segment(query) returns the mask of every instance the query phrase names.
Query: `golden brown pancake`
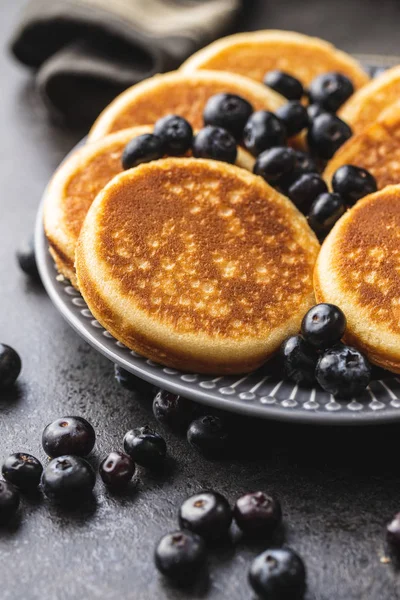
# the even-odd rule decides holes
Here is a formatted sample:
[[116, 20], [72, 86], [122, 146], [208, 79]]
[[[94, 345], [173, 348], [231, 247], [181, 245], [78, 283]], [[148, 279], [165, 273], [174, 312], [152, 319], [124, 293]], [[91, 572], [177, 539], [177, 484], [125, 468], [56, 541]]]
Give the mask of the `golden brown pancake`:
[[339, 112], [339, 116], [350, 125], [354, 133], [359, 133], [376, 121], [383, 110], [399, 99], [400, 95], [400, 66], [396, 66], [380, 75], [371, 81], [360, 90], [359, 90], [342, 106]]
[[373, 174], [377, 181], [378, 190], [388, 185], [400, 183], [400, 102], [396, 102], [383, 112], [377, 121], [358, 134], [350, 138], [337, 152], [328, 164], [324, 173], [324, 178], [329, 185], [334, 173], [341, 165], [350, 164], [365, 168]]
[[339, 220], [324, 242], [317, 263], [314, 276], [315, 293], [318, 301], [336, 304], [343, 310], [347, 318], [347, 332], [345, 338], [348, 343], [357, 347], [367, 355], [371, 362], [395, 372], [400, 373], [400, 185], [387, 187], [362, 199]]
[[99, 194], [88, 212], [77, 247], [76, 265], [79, 288], [95, 318], [122, 343], [148, 358], [170, 367], [202, 373], [240, 373], [256, 369], [275, 351], [286, 336], [298, 331], [303, 315], [314, 302], [312, 273], [319, 245], [306, 220], [289, 200], [267, 185], [263, 179], [235, 166], [211, 160], [169, 158], [142, 165], [115, 177]]
[[262, 81], [267, 71], [278, 69], [290, 73], [301, 81], [304, 85], [308, 85], [316, 76], [329, 71], [338, 71], [348, 76], [356, 89], [366, 84], [370, 79], [357, 61], [349, 55], [337, 49], [326, 41], [291, 31], [267, 30], [236, 34], [220, 39], [194, 54], [180, 68], [185, 72], [191, 72], [201, 69], [214, 70], [223, 70], [247, 76], [257, 81]]
[[178, 71], [162, 75], [158, 75], [133, 86], [121, 94], [104, 110], [94, 124], [89, 135], [89, 140], [93, 141], [113, 132], [130, 127], [151, 123], [168, 114], [177, 114], [187, 119], [195, 129], [200, 129], [203, 125], [202, 113], [207, 100], [215, 94], [223, 92], [238, 94], [248, 100], [256, 110], [264, 109], [274, 111], [286, 101], [281, 96], [264, 86], [244, 77], [228, 73], [211, 71], [204, 71], [196, 73], [185, 73]]
[[[147, 125], [117, 132], [81, 148], [63, 163], [54, 176], [47, 190], [44, 211], [44, 225], [51, 252], [55, 260], [58, 270], [71, 281], [72, 285], [77, 286], [74, 266], [76, 245], [83, 221], [92, 202], [100, 190], [116, 175], [122, 171], [121, 157], [126, 144], [135, 137], [152, 131], [153, 126]], [[254, 158], [242, 148], [238, 147], [237, 165], [252, 171], [254, 163]]]

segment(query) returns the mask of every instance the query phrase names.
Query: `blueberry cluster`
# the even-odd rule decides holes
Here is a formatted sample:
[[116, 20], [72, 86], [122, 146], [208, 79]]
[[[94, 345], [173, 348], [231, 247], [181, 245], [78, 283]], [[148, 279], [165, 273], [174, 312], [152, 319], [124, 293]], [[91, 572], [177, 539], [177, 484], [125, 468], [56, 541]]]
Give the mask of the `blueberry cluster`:
[[[182, 584], [191, 583], [205, 568], [207, 547], [227, 538], [233, 520], [247, 538], [269, 539], [282, 520], [282, 511], [278, 500], [260, 491], [246, 494], [238, 499], [233, 510], [225, 496], [213, 491], [204, 491], [193, 496], [184, 501], [178, 512], [179, 529], [162, 537], [155, 548], [155, 565], [162, 574], [175, 582]], [[269, 549], [257, 557], [253, 562], [249, 571], [249, 581], [254, 591], [262, 598], [302, 598], [306, 587], [306, 574], [303, 562], [295, 552], [288, 548]]]
[[[85, 459], [94, 448], [96, 437], [94, 429], [88, 421], [81, 417], [68, 416], [56, 420], [45, 427], [42, 436], [42, 446], [47, 456], [51, 459], [44, 468], [38, 459], [29, 454], [20, 452], [10, 455], [5, 461], [2, 467], [4, 481], [0, 481], [0, 523], [6, 523], [15, 515], [20, 503], [20, 492], [28, 492], [37, 489], [40, 484], [45, 495], [50, 499], [59, 503], [71, 503], [76, 504], [89, 497], [94, 487], [96, 480], [95, 473], [90, 463]], [[128, 432], [125, 436], [123, 443], [125, 452], [113, 451], [101, 461], [99, 468], [100, 477], [106, 485], [115, 488], [126, 486], [131, 480], [136, 470], [136, 464], [149, 468], [158, 468], [164, 461], [167, 450], [165, 440], [149, 427], [145, 426]]]
[[[125, 170], [138, 166], [139, 164], [162, 158], [164, 156], [185, 156], [190, 150], [195, 158], [207, 158], [231, 163], [235, 163], [237, 155], [237, 146], [235, 136], [226, 129], [217, 125], [207, 125], [195, 135], [190, 124], [184, 118], [177, 115], [169, 115], [162, 118], [155, 123], [153, 133], [143, 134], [131, 140], [125, 148], [122, 157], [122, 165]], [[237, 131], [233, 125], [232, 132]]]
[[301, 326], [301, 335], [292, 336], [285, 340], [280, 348], [286, 377], [297, 384], [313, 385], [316, 381], [326, 391], [333, 395], [345, 398], [350, 398], [363, 392], [370, 382], [371, 374], [371, 367], [365, 356], [355, 348], [347, 346], [340, 341], [345, 333], [346, 325], [346, 319], [341, 309], [334, 305], [322, 303], [311, 308], [304, 317]]

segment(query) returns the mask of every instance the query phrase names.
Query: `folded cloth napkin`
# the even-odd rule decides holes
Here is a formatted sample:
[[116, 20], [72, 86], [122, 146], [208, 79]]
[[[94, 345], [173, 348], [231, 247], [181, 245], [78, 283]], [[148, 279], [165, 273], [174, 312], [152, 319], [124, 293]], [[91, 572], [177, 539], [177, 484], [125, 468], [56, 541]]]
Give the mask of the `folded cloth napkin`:
[[72, 123], [90, 122], [119, 93], [131, 85], [154, 74], [177, 68], [183, 60], [195, 51], [233, 28], [242, 0], [30, 0], [14, 35], [11, 48], [16, 58], [26, 65], [37, 69], [37, 83], [44, 100], [53, 114]]

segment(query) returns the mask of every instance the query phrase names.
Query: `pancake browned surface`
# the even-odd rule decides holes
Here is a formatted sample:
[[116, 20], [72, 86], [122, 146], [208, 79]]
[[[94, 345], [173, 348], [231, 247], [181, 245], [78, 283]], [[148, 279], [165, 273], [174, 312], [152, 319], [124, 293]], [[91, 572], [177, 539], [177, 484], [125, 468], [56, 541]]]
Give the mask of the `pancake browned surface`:
[[319, 246], [305, 219], [289, 200], [268, 186], [263, 179], [237, 167], [210, 160], [169, 158], [148, 163], [119, 175], [102, 190], [88, 212], [77, 247], [76, 264], [79, 288], [96, 319], [118, 339], [130, 348], [155, 361], [179, 369], [208, 373], [235, 373], [246, 372], [258, 367], [275, 351], [286, 336], [298, 331], [303, 314], [314, 303], [312, 273]]
[[324, 178], [329, 184], [335, 171], [344, 164], [352, 164], [369, 170], [377, 180], [378, 189], [381, 189], [387, 185], [400, 183], [400, 102], [396, 102], [383, 112], [377, 121], [358, 134], [352, 137], [341, 147], [328, 164], [324, 173]]
[[320, 39], [289, 31], [267, 30], [236, 34], [220, 39], [194, 54], [180, 68], [187, 73], [200, 69], [212, 69], [223, 70], [244, 75], [258, 81], [262, 80], [267, 71], [279, 69], [289, 73], [301, 80], [307, 86], [316, 76], [329, 71], [338, 71], [348, 76], [352, 81], [356, 89], [368, 82], [369, 78], [358, 62], [349, 55], [335, 48], [332, 44]]
[[354, 94], [341, 108], [338, 115], [350, 125], [354, 133], [358, 133], [376, 121], [383, 110], [399, 99], [400, 95], [400, 66], [396, 66], [380, 75]]
[[274, 111], [286, 101], [281, 96], [264, 86], [245, 77], [224, 72], [206, 71], [187, 73], [177, 71], [150, 78], [128, 89], [115, 99], [101, 114], [93, 126], [88, 138], [93, 141], [112, 132], [134, 126], [153, 123], [158, 119], [168, 114], [177, 114], [189, 120], [195, 129], [200, 129], [203, 125], [202, 113], [206, 102], [212, 95], [223, 92], [238, 94], [247, 99], [254, 106], [255, 110], [265, 109]]
[[[77, 287], [74, 264], [76, 245], [83, 221], [92, 202], [100, 190], [116, 175], [122, 171], [121, 157], [126, 144], [135, 137], [152, 131], [152, 126], [148, 125], [129, 129], [115, 133], [83, 147], [66, 160], [55, 174], [46, 192], [44, 211], [44, 224], [46, 235], [50, 245], [50, 250], [55, 260], [58, 270], [71, 281]], [[237, 165], [252, 171], [254, 159], [247, 151], [238, 147]]]
[[316, 266], [314, 280], [317, 301], [335, 303], [344, 311], [348, 322], [346, 341], [364, 351], [372, 362], [395, 372], [400, 372], [400, 185], [387, 187], [361, 200], [339, 220], [323, 244]]

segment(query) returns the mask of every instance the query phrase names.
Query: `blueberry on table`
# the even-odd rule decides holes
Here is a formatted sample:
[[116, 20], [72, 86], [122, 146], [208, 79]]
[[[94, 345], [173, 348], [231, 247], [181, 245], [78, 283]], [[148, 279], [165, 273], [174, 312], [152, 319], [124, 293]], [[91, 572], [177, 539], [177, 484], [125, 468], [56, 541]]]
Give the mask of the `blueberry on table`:
[[300, 133], [303, 129], [307, 127], [309, 122], [307, 110], [299, 101], [292, 100], [278, 108], [275, 112], [276, 116], [284, 123], [288, 137], [291, 137]]
[[320, 386], [326, 391], [335, 396], [346, 398], [350, 398], [355, 397], [363, 392], [370, 382], [371, 374], [371, 367], [369, 362], [365, 356], [355, 348], [341, 344], [337, 345], [325, 351], [321, 356], [318, 361], [316, 369], [316, 378]]
[[180, 584], [189, 584], [196, 578], [204, 566], [206, 559], [206, 548], [205, 543], [201, 537], [189, 531], [176, 531], [162, 537], [158, 543], [154, 553], [155, 564], [158, 570], [166, 577]]
[[177, 115], [169, 115], [160, 119], [155, 123], [153, 131], [154, 135], [161, 139], [163, 147], [164, 153], [168, 155], [177, 156], [186, 154], [191, 147], [193, 139], [193, 131], [189, 122], [185, 119]]
[[249, 582], [255, 592], [262, 598], [269, 600], [301, 600], [304, 595], [306, 587], [306, 572], [304, 564], [299, 555], [289, 548], [282, 548], [267, 550], [258, 556], [253, 562], [250, 568], [249, 575]]
[[118, 384], [122, 386], [122, 387], [131, 391], [142, 392], [148, 392], [151, 388], [150, 384], [129, 372], [118, 365], [114, 364], [114, 376]]
[[96, 478], [93, 470], [89, 463], [84, 459], [78, 456], [64, 455], [53, 459], [44, 469], [41, 480], [43, 490], [47, 497], [58, 502], [73, 502], [78, 501], [90, 495], [94, 487]]
[[262, 177], [271, 185], [278, 185], [288, 173], [293, 171], [296, 160], [296, 156], [295, 151], [291, 148], [283, 146], [284, 147], [275, 147], [264, 151], [258, 156], [254, 165], [253, 172]]
[[13, 348], [5, 344], [0, 344], [0, 388], [7, 388], [13, 385], [16, 381], [21, 371], [22, 363], [19, 355]]
[[205, 456], [211, 458], [216, 458], [224, 455], [228, 448], [229, 442], [229, 434], [223, 422], [219, 417], [211, 415], [206, 415], [194, 420], [190, 425], [187, 432], [187, 438], [189, 443]]
[[34, 247], [34, 240], [30, 239], [29, 241], [24, 243], [16, 252], [16, 256], [19, 266], [24, 273], [33, 279], [40, 280], [36, 259]]
[[184, 501], [179, 510], [179, 524], [182, 529], [191, 531], [199, 535], [204, 539], [210, 541], [215, 541], [225, 537], [229, 530], [232, 520], [232, 510], [227, 499], [219, 493], [211, 491], [205, 491], [191, 497]]
[[246, 100], [240, 96], [228, 93], [221, 93], [213, 96], [208, 100], [204, 109], [203, 116], [204, 124], [221, 127], [230, 132], [239, 143], [242, 140], [244, 128], [249, 118], [253, 112], [253, 106]]
[[14, 516], [18, 509], [20, 502], [20, 497], [18, 492], [16, 488], [9, 482], [0, 480], [0, 523], [5, 524]]
[[321, 74], [313, 80], [309, 86], [308, 93], [311, 104], [317, 104], [326, 110], [332, 112], [336, 112], [340, 107], [354, 92], [354, 87], [350, 79], [341, 73], [333, 72]]
[[191, 401], [183, 397], [164, 390], [160, 389], [155, 396], [153, 402], [153, 414], [158, 421], [174, 430], [179, 431], [187, 428], [194, 415], [194, 407]]
[[101, 478], [106, 485], [110, 487], [122, 487], [128, 484], [135, 472], [135, 464], [131, 458], [125, 453], [113, 451], [100, 462], [99, 471]]
[[400, 549], [400, 512], [394, 516], [394, 517], [390, 523], [388, 524], [386, 529], [388, 542], [394, 546], [398, 549]]
[[243, 136], [244, 145], [254, 156], [258, 156], [263, 151], [273, 147], [285, 145], [287, 136], [285, 127], [282, 121], [271, 112], [260, 110], [251, 115], [244, 129]]
[[157, 468], [163, 464], [166, 456], [167, 450], [165, 440], [155, 431], [147, 425], [136, 429], [128, 431], [125, 436], [123, 441], [125, 452], [138, 464], [144, 467], [153, 468]]
[[305, 214], [310, 210], [311, 206], [318, 196], [329, 191], [324, 180], [316, 173], [304, 173], [289, 186], [287, 194], [290, 199], [296, 206], [299, 210]]
[[315, 372], [318, 356], [315, 349], [311, 346], [299, 335], [287, 338], [282, 344], [280, 349], [280, 353], [283, 360], [283, 365], [285, 377], [296, 384], [308, 384], [313, 385], [315, 382]]
[[346, 208], [340, 195], [335, 193], [323, 193], [313, 202], [308, 215], [308, 221], [310, 226], [319, 237], [322, 237], [329, 233], [332, 228], [339, 219], [345, 212]]
[[96, 437], [95, 432], [92, 426], [86, 419], [76, 416], [68, 416], [56, 420], [45, 427], [42, 436], [42, 446], [47, 455], [51, 457], [55, 457], [67, 454], [71, 454], [79, 456], [85, 456], [89, 454], [94, 446]]
[[43, 470], [42, 463], [32, 455], [24, 453], [16, 453], [9, 456], [5, 461], [2, 467], [2, 474], [5, 480], [22, 490], [31, 490], [38, 487]]
[[315, 118], [311, 123], [308, 130], [307, 141], [311, 152], [320, 158], [329, 160], [335, 153], [352, 135], [352, 130], [346, 123], [336, 116], [328, 113], [323, 113]]
[[336, 170], [332, 179], [332, 185], [334, 192], [339, 193], [347, 205], [352, 206], [361, 198], [377, 191], [377, 183], [373, 175], [365, 169], [352, 165], [343, 165]]
[[346, 318], [342, 310], [335, 305], [327, 303], [320, 303], [310, 309], [303, 318], [301, 326], [301, 332], [306, 342], [319, 349], [325, 349], [334, 345], [342, 339], [346, 328]]
[[234, 509], [234, 519], [241, 530], [247, 535], [253, 537], [269, 536], [280, 523], [282, 519], [282, 512], [280, 502], [275, 498], [263, 492], [259, 491], [246, 494], [239, 498], [236, 503]]
[[122, 155], [122, 165], [125, 170], [135, 167], [142, 163], [145, 163], [162, 158], [165, 154], [165, 152], [162, 140], [157, 136], [153, 134], [143, 134], [132, 139], [126, 146]]
[[235, 163], [237, 156], [237, 147], [235, 138], [227, 130], [220, 127], [210, 126], [206, 126], [198, 132], [193, 141], [193, 156], [197, 158], [203, 158], [217, 160], [229, 163]]
[[274, 70], [266, 73], [263, 81], [265, 85], [277, 92], [289, 100], [300, 100], [304, 93], [303, 87], [300, 81], [286, 72], [279, 70]]

